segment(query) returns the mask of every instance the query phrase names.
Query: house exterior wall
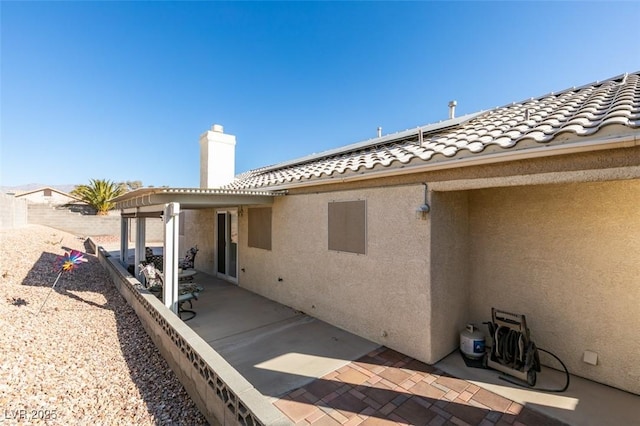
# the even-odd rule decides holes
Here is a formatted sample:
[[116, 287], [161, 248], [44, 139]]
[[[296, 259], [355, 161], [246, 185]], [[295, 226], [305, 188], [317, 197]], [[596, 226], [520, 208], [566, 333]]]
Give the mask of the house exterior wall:
[[[639, 264], [628, 254], [640, 252], [638, 167], [640, 147], [636, 147], [461, 169], [454, 169], [293, 189], [285, 196], [275, 198], [272, 207], [272, 250], [248, 247], [248, 207], [239, 208], [238, 285], [428, 363], [434, 363], [458, 348], [460, 330], [469, 322], [479, 324], [490, 319], [491, 307], [526, 314], [535, 343], [561, 357], [572, 373], [639, 394], [638, 347], [631, 324], [639, 324]], [[367, 200], [367, 253], [363, 255], [328, 251], [328, 202]], [[180, 253], [197, 244], [200, 250], [196, 260], [196, 269], [215, 275], [215, 208], [185, 211], [184, 235], [180, 236]], [[429, 182], [431, 210], [426, 220], [417, 220], [415, 210], [424, 200], [424, 182]], [[596, 351], [600, 357], [597, 367], [581, 362], [584, 350]], [[545, 365], [554, 365], [548, 358], [542, 357]], [[616, 318], [622, 318], [624, 325], [616, 326]]]
[[[416, 209], [423, 201], [423, 185], [405, 186], [277, 197], [272, 206], [272, 251], [248, 247], [248, 214], [240, 216], [240, 263], [239, 284], [261, 295], [288, 305], [339, 327], [417, 358], [427, 360], [432, 352], [429, 346], [430, 296], [428, 282], [429, 246], [429, 221], [416, 219]], [[366, 199], [367, 229], [367, 243], [366, 254], [362, 255], [328, 250], [328, 203], [332, 201], [349, 201]]]
[[[638, 259], [640, 244], [640, 179], [620, 181], [486, 189], [469, 191], [469, 230], [471, 262], [470, 277], [470, 319], [478, 323], [491, 319], [491, 307], [511, 312], [525, 314], [533, 339], [539, 347], [549, 350], [561, 358], [571, 373], [640, 394], [640, 343], [637, 327], [640, 322], [640, 266]], [[598, 353], [598, 365], [592, 366], [581, 361], [585, 349]]]
[[194, 264], [195, 269], [202, 271], [209, 274], [215, 275], [215, 220], [216, 218], [215, 209], [209, 209], [188, 210], [184, 210], [184, 216], [180, 217], [184, 222], [183, 226], [184, 234], [179, 237], [179, 253], [181, 257], [185, 254], [188, 249], [197, 245], [199, 251], [196, 256]]
[[469, 292], [469, 235], [468, 194], [462, 190], [457, 192], [434, 192], [431, 196], [431, 253], [430, 260], [431, 310], [430, 327], [432, 336], [431, 345], [431, 354], [427, 362], [434, 363], [446, 356], [459, 345], [459, 334], [468, 320]]
[[77, 200], [73, 198], [59, 193], [55, 191], [51, 191], [51, 196], [45, 196], [43, 190], [35, 192], [25, 195], [20, 196], [17, 198], [25, 199], [31, 203], [47, 204], [58, 205], [65, 204], [71, 202], [77, 202]]

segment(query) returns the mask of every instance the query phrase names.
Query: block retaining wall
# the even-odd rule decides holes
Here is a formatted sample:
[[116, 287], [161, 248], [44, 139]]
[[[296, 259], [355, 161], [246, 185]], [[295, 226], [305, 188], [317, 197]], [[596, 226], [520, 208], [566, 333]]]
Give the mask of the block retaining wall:
[[137, 314], [144, 328], [199, 409], [212, 425], [240, 425], [244, 426], [259, 425], [290, 425], [288, 419], [276, 408], [208, 344], [170, 310], [155, 296], [143, 289], [139, 281], [133, 277], [123, 268], [118, 259], [113, 257], [101, 247], [96, 248], [96, 244], [90, 239], [90, 243], [97, 254], [99, 261], [109, 274], [113, 283]]
[[12, 195], [0, 193], [0, 229], [8, 229], [21, 227], [27, 225], [27, 204], [26, 200], [17, 199]]
[[[29, 204], [28, 209], [28, 223], [33, 224], [37, 224], [46, 226], [80, 236], [98, 236], [105, 235], [120, 236], [121, 219], [119, 211], [113, 211], [104, 216], [90, 215], [86, 215], [53, 205], [41, 204]], [[145, 233], [147, 241], [163, 241], [164, 235], [163, 222], [159, 219], [146, 219]], [[135, 221], [131, 221], [129, 229], [129, 241], [134, 241], [136, 226]]]

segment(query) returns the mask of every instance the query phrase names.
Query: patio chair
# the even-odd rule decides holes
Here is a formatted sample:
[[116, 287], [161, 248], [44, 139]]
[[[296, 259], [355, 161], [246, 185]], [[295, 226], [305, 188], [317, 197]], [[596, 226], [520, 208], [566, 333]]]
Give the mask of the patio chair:
[[145, 247], [145, 256], [146, 262], [154, 263], [152, 264], [156, 267], [155, 268], [162, 272], [163, 268], [163, 255], [155, 255], [150, 247]]
[[178, 265], [180, 268], [185, 269], [193, 269], [194, 267], [194, 263], [196, 255], [199, 250], [196, 245], [195, 247], [190, 248], [186, 253], [185, 257], [181, 260], [179, 260]]
[[157, 269], [153, 263], [149, 262], [142, 262], [139, 266], [141, 272], [144, 276], [144, 280], [143, 284], [146, 289], [155, 294], [157, 293], [161, 293], [163, 288], [163, 282], [162, 273]]
[[[197, 300], [200, 292], [204, 290], [202, 287], [194, 283], [188, 283], [186, 284], [179, 284], [178, 289], [178, 316], [185, 321], [187, 321], [195, 317], [196, 313], [193, 309], [192, 300]], [[145, 264], [140, 264], [140, 269], [145, 278], [144, 287], [160, 299], [162, 299], [163, 291], [163, 274], [151, 263], [147, 263]], [[183, 305], [188, 302], [189, 304], [189, 309], [186, 309]], [[189, 318], [183, 319], [183, 314], [189, 314]]]

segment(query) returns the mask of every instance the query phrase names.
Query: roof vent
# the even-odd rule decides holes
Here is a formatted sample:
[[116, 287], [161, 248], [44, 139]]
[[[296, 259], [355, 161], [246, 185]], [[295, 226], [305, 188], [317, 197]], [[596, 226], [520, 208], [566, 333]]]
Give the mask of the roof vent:
[[222, 125], [218, 124], [214, 124], [211, 129], [211, 131], [217, 132], [220, 133], [224, 133], [224, 128]]
[[455, 108], [457, 105], [457, 101], [455, 100], [451, 100], [448, 105], [449, 109], [449, 119], [451, 119], [455, 118]]
[[382, 135], [382, 127], [378, 127], [377, 130], [377, 136], [379, 139]]

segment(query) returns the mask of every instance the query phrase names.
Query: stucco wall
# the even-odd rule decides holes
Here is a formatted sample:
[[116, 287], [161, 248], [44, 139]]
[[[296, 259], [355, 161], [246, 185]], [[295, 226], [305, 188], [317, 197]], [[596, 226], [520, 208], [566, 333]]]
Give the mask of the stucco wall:
[[184, 235], [179, 237], [179, 252], [181, 257], [185, 254], [188, 249], [195, 246], [199, 249], [194, 262], [195, 269], [211, 274], [215, 275], [215, 259], [214, 255], [215, 239], [215, 222], [216, 214], [214, 209], [200, 209], [198, 210], [184, 210], [185, 214], [181, 218], [184, 222]]
[[430, 276], [432, 299], [430, 326], [433, 338], [431, 344], [431, 354], [427, 361], [431, 363], [436, 362], [447, 355], [459, 346], [459, 333], [464, 327], [468, 319], [469, 289], [469, 232], [468, 198], [466, 192], [434, 192], [431, 196], [431, 249]]
[[[526, 314], [532, 337], [538, 346], [551, 351], [560, 357], [571, 373], [640, 394], [640, 341], [638, 334], [640, 315], [640, 180], [628, 180], [599, 183], [584, 183], [478, 190], [469, 192], [471, 256], [470, 283], [470, 319], [479, 322], [490, 319], [492, 307], [516, 313]], [[598, 353], [598, 365], [592, 366], [582, 362], [585, 349]]]
[[[321, 194], [277, 197], [272, 207], [272, 251], [247, 247], [247, 214], [240, 217], [240, 266], [245, 270], [240, 272], [239, 285], [362, 336], [423, 360], [428, 359], [430, 353], [429, 342], [430, 297], [428, 283], [428, 220], [417, 220], [415, 210], [423, 201], [423, 185], [358, 190]], [[328, 250], [328, 202], [333, 201], [345, 201], [359, 199], [367, 200], [367, 254], [361, 255]]]
[[[275, 199], [272, 208], [272, 251], [248, 247], [247, 205], [239, 213], [239, 285], [333, 324], [427, 362], [434, 363], [458, 347], [459, 332], [467, 322], [481, 323], [490, 319], [491, 307], [526, 314], [536, 344], [561, 356], [572, 373], [640, 394], [640, 348], [634, 326], [640, 323], [640, 265], [635, 254], [640, 253], [640, 180], [605, 181], [636, 176], [640, 147], [574, 156], [480, 168], [476, 171], [444, 171], [429, 175], [431, 213], [424, 222], [415, 218], [415, 209], [423, 202], [423, 185], [419, 182], [393, 178], [375, 181], [376, 185], [398, 185], [370, 188], [371, 182], [356, 182], [296, 190]], [[329, 201], [367, 200], [368, 239], [366, 255], [333, 252], [327, 249], [327, 214]], [[215, 274], [215, 209], [187, 211], [185, 218], [185, 235], [180, 238], [181, 251], [195, 244], [201, 249], [196, 260], [196, 269]], [[599, 353], [599, 364], [593, 367], [581, 361], [584, 349]], [[543, 356], [543, 363], [553, 363]]]

